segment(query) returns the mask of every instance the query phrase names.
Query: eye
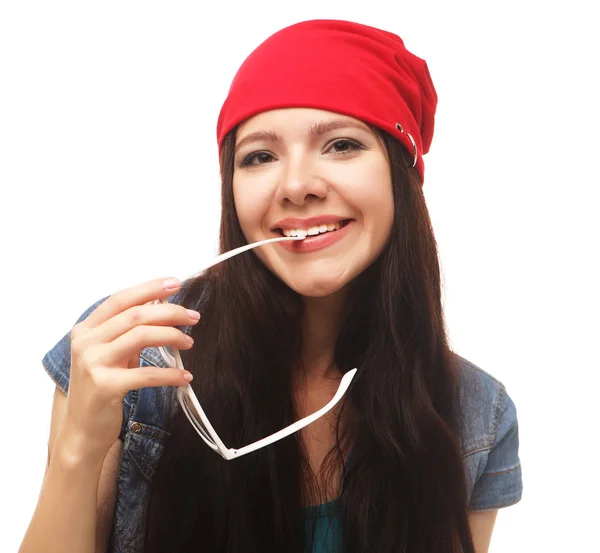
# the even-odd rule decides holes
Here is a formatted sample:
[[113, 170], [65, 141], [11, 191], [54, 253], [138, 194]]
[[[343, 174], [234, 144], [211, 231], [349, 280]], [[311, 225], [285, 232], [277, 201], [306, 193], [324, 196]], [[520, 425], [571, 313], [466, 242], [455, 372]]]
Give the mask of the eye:
[[327, 150], [332, 150], [336, 154], [345, 155], [357, 150], [364, 149], [364, 146], [356, 141], [348, 139], [338, 139], [331, 144]]
[[255, 152], [251, 154], [244, 158], [242, 162], [240, 163], [240, 167], [258, 166], [272, 161], [273, 156], [267, 152], [261, 151], [263, 152]]

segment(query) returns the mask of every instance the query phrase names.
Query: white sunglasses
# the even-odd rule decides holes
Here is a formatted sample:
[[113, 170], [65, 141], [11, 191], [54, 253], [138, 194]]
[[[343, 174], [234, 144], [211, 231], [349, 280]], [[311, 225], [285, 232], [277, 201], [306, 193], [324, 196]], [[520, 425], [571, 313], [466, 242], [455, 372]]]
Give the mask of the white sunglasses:
[[[238, 449], [226, 447], [216, 432], [208, 419], [190, 385], [188, 384], [177, 389], [177, 398], [183, 410], [193, 427], [208, 446], [228, 461], [267, 446], [284, 438], [307, 426], [318, 419], [334, 407], [346, 392], [357, 370], [355, 368], [345, 373], [333, 398], [323, 407], [314, 413], [298, 421], [283, 429], [253, 443], [249, 444]], [[190, 278], [194, 278], [200, 275], [205, 270], [234, 256], [254, 248], [270, 243], [288, 240], [301, 240], [305, 237], [280, 237], [261, 241], [243, 246], [222, 254], [215, 258], [212, 262]], [[158, 350], [168, 367], [184, 370], [180, 354], [178, 349], [159, 346]], [[168, 299], [156, 300], [152, 303], [168, 303]]]

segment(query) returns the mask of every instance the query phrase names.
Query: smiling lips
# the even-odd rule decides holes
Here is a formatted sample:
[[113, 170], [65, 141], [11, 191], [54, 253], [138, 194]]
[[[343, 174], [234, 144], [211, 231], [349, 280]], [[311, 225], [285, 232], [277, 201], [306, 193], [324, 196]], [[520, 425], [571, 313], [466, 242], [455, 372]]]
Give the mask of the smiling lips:
[[308, 229], [304, 229], [300, 228], [296, 229], [280, 229], [284, 236], [299, 236], [305, 238], [308, 236], [315, 236], [321, 234], [338, 230], [347, 224], [348, 220], [339, 223], [335, 223], [323, 224], [316, 226], [309, 227]]
[[299, 236], [306, 231], [306, 235], [312, 236], [330, 231], [337, 230], [345, 225], [351, 219], [333, 215], [323, 215], [306, 219], [294, 218], [286, 218], [277, 222], [272, 229], [274, 231], [286, 236]]
[[336, 217], [334, 221], [326, 222], [324, 217], [315, 217], [315, 218], [303, 220], [297, 219], [288, 219], [278, 222], [276, 227], [273, 230], [284, 236], [302, 236], [305, 240], [293, 242], [279, 242], [278, 245], [288, 251], [296, 253], [308, 253], [323, 249], [337, 242], [347, 235], [353, 225], [354, 220], [350, 219], [343, 219]]

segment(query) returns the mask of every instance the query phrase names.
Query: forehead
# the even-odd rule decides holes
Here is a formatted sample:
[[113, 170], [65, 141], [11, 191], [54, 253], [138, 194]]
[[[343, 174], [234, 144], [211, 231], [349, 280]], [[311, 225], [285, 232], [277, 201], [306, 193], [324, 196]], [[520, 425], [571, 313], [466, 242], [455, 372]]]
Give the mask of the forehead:
[[369, 126], [360, 120], [349, 116], [329, 111], [310, 108], [283, 108], [266, 111], [253, 116], [243, 122], [239, 127], [237, 133], [237, 142], [252, 133], [263, 131], [272, 131], [278, 134], [297, 132], [308, 133], [320, 125], [344, 125], [357, 127], [371, 133]]

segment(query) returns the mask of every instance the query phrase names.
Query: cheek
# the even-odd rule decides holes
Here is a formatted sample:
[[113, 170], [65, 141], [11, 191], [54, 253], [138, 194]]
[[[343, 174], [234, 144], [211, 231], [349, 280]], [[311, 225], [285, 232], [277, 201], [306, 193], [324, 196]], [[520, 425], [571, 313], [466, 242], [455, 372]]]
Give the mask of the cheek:
[[238, 179], [234, 178], [233, 185], [233, 189], [234, 201], [238, 218], [242, 229], [247, 238], [253, 236], [260, 228], [263, 220], [269, 208], [269, 200], [268, 195], [265, 190], [255, 186], [253, 187], [243, 179]]
[[374, 241], [387, 239], [393, 223], [394, 211], [394, 205], [391, 176], [387, 167], [377, 167], [365, 172], [357, 185], [351, 190], [352, 202], [362, 215], [364, 226], [373, 233]]

